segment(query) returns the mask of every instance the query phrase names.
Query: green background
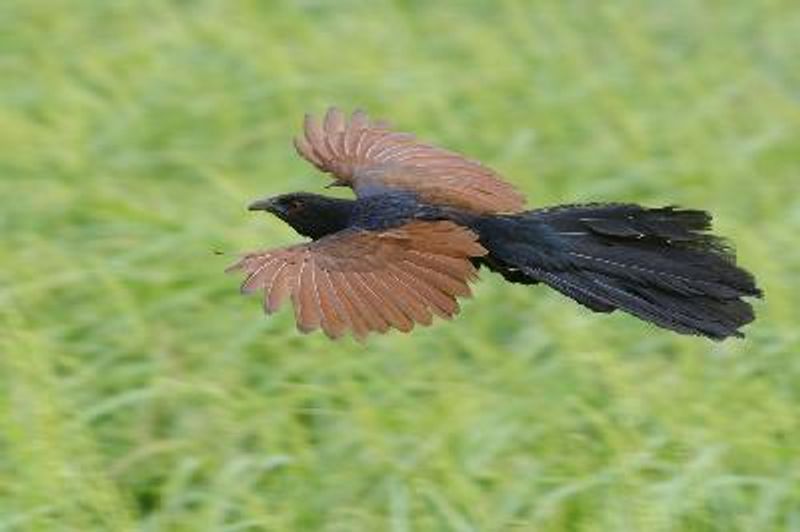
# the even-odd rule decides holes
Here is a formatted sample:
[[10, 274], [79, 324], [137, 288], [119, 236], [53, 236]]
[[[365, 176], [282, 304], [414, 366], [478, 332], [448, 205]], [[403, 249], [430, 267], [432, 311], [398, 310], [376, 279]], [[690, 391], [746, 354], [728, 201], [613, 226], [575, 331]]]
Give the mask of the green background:
[[[452, 2], [60, 1], [2, 0], [0, 12], [0, 529], [5, 530], [750, 530], [800, 530], [800, 119], [800, 3], [789, 1]], [[255, 197], [301, 189], [319, 191], [326, 180], [295, 155], [290, 143], [306, 111], [322, 112], [329, 104], [364, 109], [422, 137], [482, 159], [520, 186], [534, 206], [580, 201], [631, 201], [705, 208], [715, 212], [717, 231], [734, 238], [741, 263], [755, 272], [766, 294], [746, 340], [717, 343], [667, 333], [622, 315], [594, 315], [545, 288], [510, 286], [487, 272], [458, 319], [412, 333], [372, 338], [366, 345], [295, 333], [291, 311], [266, 319], [257, 299], [238, 295], [238, 279], [221, 273], [238, 251], [298, 241], [279, 221], [243, 209]]]

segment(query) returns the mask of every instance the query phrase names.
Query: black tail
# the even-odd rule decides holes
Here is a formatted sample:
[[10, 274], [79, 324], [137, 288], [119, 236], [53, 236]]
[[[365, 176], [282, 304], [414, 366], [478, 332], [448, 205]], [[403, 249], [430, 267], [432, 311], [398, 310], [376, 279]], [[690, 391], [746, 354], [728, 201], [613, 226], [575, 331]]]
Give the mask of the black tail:
[[620, 309], [651, 323], [680, 333], [699, 335], [719, 340], [732, 336], [744, 336], [738, 329], [754, 319], [753, 308], [742, 297], [761, 295], [752, 275], [736, 266], [733, 252], [722, 239], [708, 234], [712, 217], [704, 211], [678, 209], [671, 207], [650, 209], [630, 204], [589, 204], [561, 206], [518, 214], [484, 217], [474, 223], [483, 244], [491, 252], [482, 262], [512, 282], [527, 284], [544, 283], [594, 311], [609, 312]]

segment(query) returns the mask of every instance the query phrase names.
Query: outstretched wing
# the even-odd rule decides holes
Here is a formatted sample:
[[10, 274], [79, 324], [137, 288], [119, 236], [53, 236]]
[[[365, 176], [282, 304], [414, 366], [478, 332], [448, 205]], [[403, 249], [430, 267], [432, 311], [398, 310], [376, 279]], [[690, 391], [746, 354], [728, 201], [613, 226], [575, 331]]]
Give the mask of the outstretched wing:
[[478, 243], [476, 235], [467, 229], [447, 221], [416, 222], [381, 232], [349, 229], [306, 244], [248, 254], [227, 270], [242, 271], [247, 275], [241, 290], [246, 293], [264, 289], [264, 311], [274, 313], [289, 296], [294, 307], [298, 330], [308, 332], [321, 328], [330, 338], [337, 338], [349, 331], [360, 340], [373, 331], [384, 333], [391, 327], [408, 333], [416, 324], [429, 325], [434, 314], [447, 319], [458, 312], [457, 296], [467, 297], [471, 294], [467, 283], [476, 277], [476, 271], [469, 258], [486, 254], [486, 250]]
[[410, 190], [426, 201], [455, 207], [479, 213], [514, 212], [522, 210], [525, 201], [522, 195], [493, 170], [460, 154], [420, 142], [411, 134], [392, 131], [385, 123], [371, 121], [363, 111], [355, 111], [348, 121], [340, 110], [334, 107], [329, 109], [322, 123], [306, 114], [304, 125], [304, 135], [295, 138], [295, 146], [300, 155], [322, 171], [333, 174], [337, 183], [351, 186], [359, 196], [377, 188], [390, 188]]

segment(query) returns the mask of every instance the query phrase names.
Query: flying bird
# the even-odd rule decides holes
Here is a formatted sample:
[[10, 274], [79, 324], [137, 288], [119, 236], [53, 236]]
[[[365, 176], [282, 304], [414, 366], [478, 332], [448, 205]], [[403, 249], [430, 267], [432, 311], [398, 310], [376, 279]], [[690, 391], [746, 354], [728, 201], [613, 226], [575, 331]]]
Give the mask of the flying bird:
[[265, 312], [275, 313], [287, 299], [293, 303], [298, 330], [306, 333], [320, 328], [332, 339], [349, 333], [361, 340], [371, 332], [411, 331], [416, 324], [429, 325], [436, 316], [447, 320], [459, 312], [458, 298], [470, 296], [470, 283], [476, 280], [478, 269], [484, 267], [514, 284], [548, 286], [595, 312], [607, 313], [619, 310], [668, 330], [720, 340], [741, 335], [740, 328], [754, 320], [753, 308], [744, 298], [762, 296], [752, 275], [736, 265], [732, 248], [722, 239], [711, 234], [711, 216], [705, 211], [671, 207], [649, 208], [627, 203], [573, 204], [526, 210], [524, 196], [495, 171], [460, 154], [417, 140], [413, 135], [400, 132], [358, 110], [349, 117], [332, 107], [321, 121], [306, 115], [303, 134], [294, 140], [298, 154], [334, 180], [329, 186], [350, 186], [356, 199], [341, 199], [303, 191], [258, 200], [249, 205], [249, 210], [268, 211], [311, 240], [292, 246], [246, 254], [226, 271], [242, 271], [246, 276], [241, 288], [244, 293], [262, 291]]

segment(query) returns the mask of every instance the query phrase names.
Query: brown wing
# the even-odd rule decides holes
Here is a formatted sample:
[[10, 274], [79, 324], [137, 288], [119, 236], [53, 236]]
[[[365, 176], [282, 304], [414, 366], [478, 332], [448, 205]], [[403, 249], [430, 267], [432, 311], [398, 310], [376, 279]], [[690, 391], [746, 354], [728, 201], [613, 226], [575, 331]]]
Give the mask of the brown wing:
[[303, 136], [295, 138], [295, 145], [299, 154], [322, 171], [333, 174], [338, 183], [350, 186], [360, 195], [376, 185], [414, 191], [425, 201], [452, 206], [480, 213], [515, 212], [522, 210], [525, 199], [519, 192], [491, 169], [460, 154], [420, 142], [412, 134], [395, 132], [382, 122], [371, 122], [364, 112], [356, 110], [348, 121], [338, 108], [330, 108], [322, 123], [306, 114]]
[[448, 319], [458, 312], [457, 296], [470, 296], [468, 282], [476, 278], [476, 271], [469, 258], [486, 254], [486, 250], [478, 243], [476, 235], [467, 229], [447, 221], [429, 222], [419, 221], [385, 231], [346, 230], [313, 242], [275, 250], [251, 253], [230, 267], [227, 271], [243, 271], [247, 276], [242, 285], [244, 293], [264, 289], [264, 311], [274, 313], [289, 296], [293, 302], [298, 329], [306, 333], [321, 327], [330, 338], [338, 338], [349, 330], [360, 340], [372, 331], [385, 332], [391, 327], [408, 333], [416, 323], [427, 325], [431, 323], [433, 314]]

